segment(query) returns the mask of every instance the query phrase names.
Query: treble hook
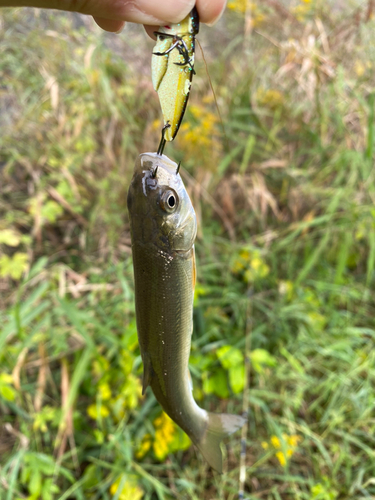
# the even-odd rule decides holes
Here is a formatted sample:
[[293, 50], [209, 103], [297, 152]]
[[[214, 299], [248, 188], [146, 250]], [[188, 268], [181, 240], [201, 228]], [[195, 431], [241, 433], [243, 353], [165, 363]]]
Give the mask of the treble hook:
[[169, 122], [162, 128], [162, 134], [160, 142], [158, 147], [157, 154], [157, 155], [161, 156], [163, 153], [166, 142], [165, 138], [164, 140], [165, 130], [171, 126]]
[[151, 178], [154, 178], [152, 179], [156, 178], [156, 175], [159, 167], [157, 165], [151, 175]]

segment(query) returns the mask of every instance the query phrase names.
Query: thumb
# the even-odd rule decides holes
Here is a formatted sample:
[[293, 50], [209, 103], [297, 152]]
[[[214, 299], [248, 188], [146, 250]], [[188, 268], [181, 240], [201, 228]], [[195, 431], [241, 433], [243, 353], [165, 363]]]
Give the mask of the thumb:
[[[178, 22], [188, 15], [194, 6], [195, 0], [161, 0], [157, 1], [153, 0], [124, 0], [120, 1], [106, 0], [83, 2], [83, 8], [77, 11], [86, 14], [91, 14], [99, 25], [103, 28], [110, 31], [116, 31], [121, 28], [119, 22], [128, 21], [141, 24], [152, 25], [161, 25], [170, 22]], [[108, 23], [104, 20], [109, 20], [116, 21], [116, 23]]]

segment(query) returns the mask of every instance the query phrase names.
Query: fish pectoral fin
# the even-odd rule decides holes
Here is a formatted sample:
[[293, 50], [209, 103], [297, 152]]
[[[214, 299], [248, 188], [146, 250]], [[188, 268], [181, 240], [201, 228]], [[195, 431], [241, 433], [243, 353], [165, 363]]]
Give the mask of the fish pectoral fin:
[[142, 391], [142, 395], [144, 395], [147, 388], [150, 384], [152, 379], [153, 374], [153, 370], [150, 357], [148, 355], [144, 355], [143, 358], [143, 363], [144, 367], [143, 372], [143, 380]]

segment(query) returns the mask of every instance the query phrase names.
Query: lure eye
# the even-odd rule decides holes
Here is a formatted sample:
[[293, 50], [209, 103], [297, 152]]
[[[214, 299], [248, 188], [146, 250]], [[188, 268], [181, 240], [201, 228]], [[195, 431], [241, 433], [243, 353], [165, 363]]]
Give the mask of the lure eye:
[[169, 213], [171, 213], [176, 210], [178, 203], [178, 198], [176, 193], [172, 190], [166, 190], [161, 196], [160, 201], [160, 205], [163, 210]]

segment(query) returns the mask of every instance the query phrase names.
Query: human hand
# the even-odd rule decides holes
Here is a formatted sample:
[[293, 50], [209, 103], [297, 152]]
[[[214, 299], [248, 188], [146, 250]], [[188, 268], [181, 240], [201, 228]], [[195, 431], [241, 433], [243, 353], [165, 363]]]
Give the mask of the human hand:
[[78, 12], [84, 14], [92, 15], [98, 25], [106, 31], [119, 32], [127, 21], [144, 24], [148, 33], [147, 25], [158, 26], [181, 21], [192, 9], [196, 5], [201, 23], [213, 24], [220, 16], [225, 8], [226, 0], [120, 0], [0, 0], [0, 7], [25, 6], [54, 9]]

